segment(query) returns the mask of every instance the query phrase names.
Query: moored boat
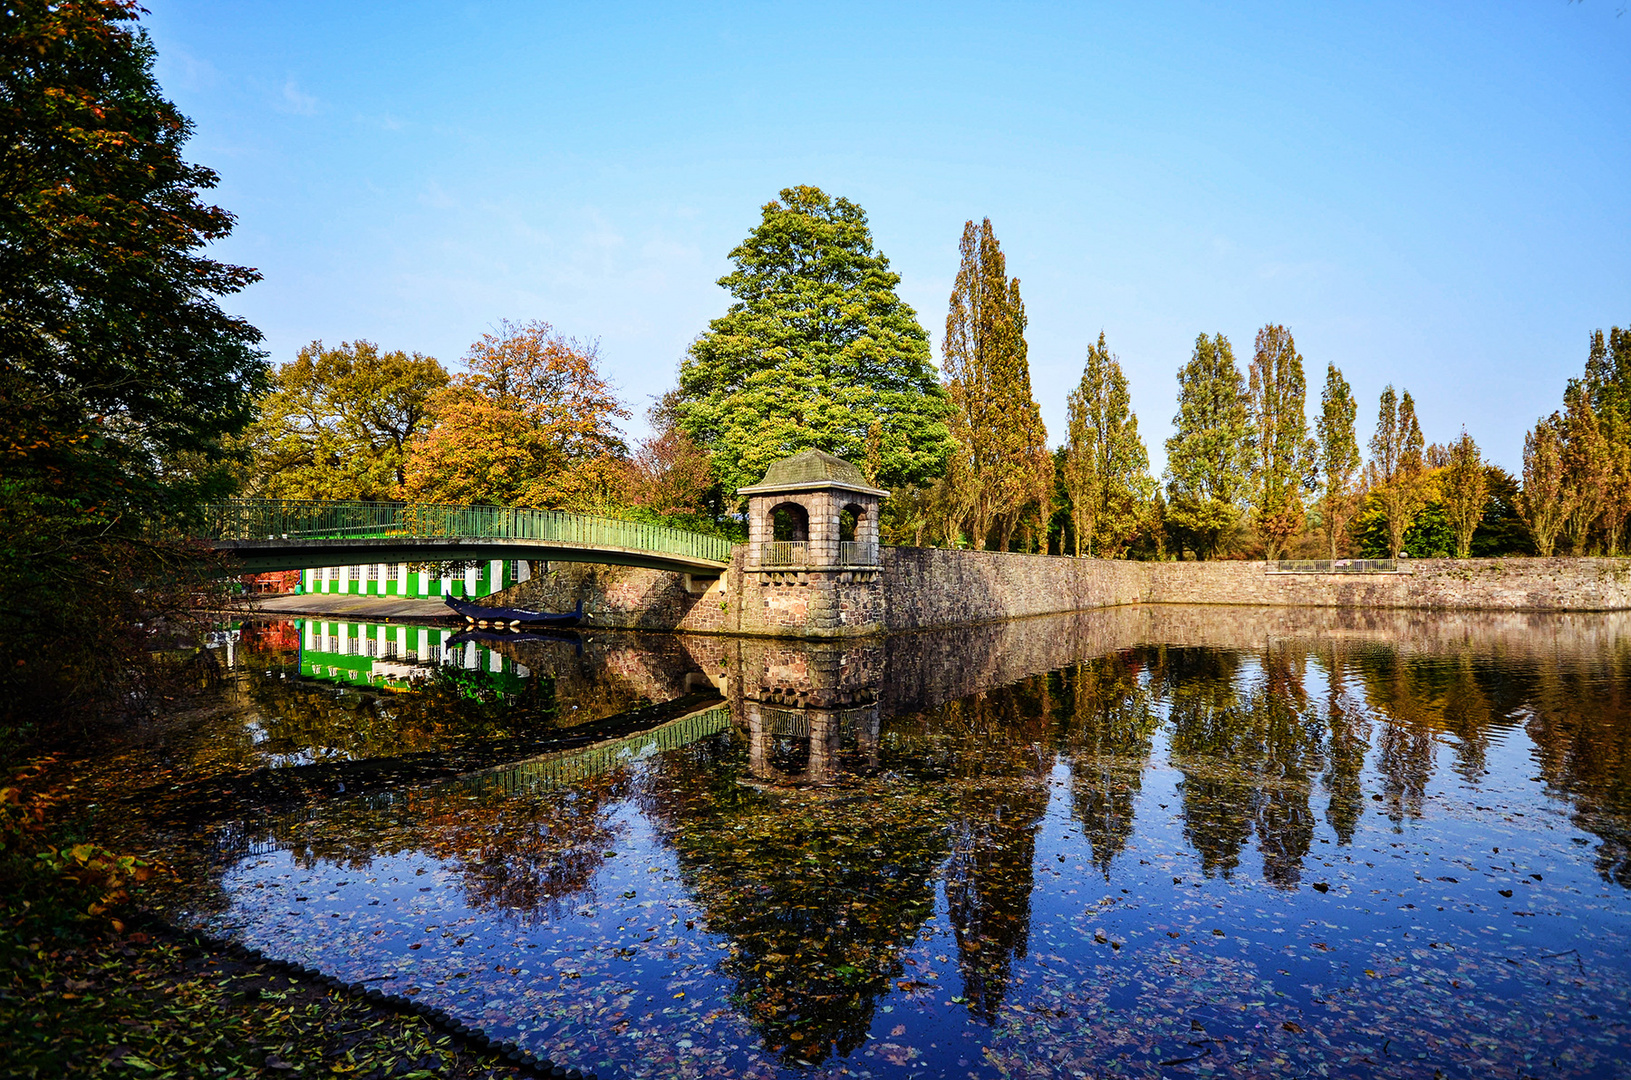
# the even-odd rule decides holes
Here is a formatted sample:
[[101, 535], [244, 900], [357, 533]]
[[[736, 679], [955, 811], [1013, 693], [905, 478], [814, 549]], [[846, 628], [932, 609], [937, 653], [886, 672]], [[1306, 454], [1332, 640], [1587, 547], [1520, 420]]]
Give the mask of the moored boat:
[[550, 613], [517, 608], [486, 606], [447, 596], [444, 603], [469, 623], [497, 629], [509, 626], [575, 626], [583, 619], [583, 601], [579, 598], [575, 611], [568, 613]]

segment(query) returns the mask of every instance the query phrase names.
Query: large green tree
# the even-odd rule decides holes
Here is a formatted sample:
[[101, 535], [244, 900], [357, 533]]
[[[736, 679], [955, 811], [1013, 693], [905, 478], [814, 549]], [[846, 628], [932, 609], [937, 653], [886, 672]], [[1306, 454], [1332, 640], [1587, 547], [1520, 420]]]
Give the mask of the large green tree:
[[252, 457], [249, 491], [269, 498], [397, 500], [402, 495], [408, 451], [415, 438], [428, 427], [428, 402], [448, 383], [448, 374], [434, 358], [397, 351], [384, 352], [371, 342], [356, 340], [332, 349], [313, 341], [273, 374], [271, 390], [259, 401], [259, 416], [247, 435]]
[[1256, 464], [1251, 491], [1257, 524], [1266, 546], [1265, 558], [1277, 559], [1291, 539], [1302, 531], [1305, 515], [1303, 499], [1316, 488], [1315, 446], [1309, 436], [1305, 412], [1306, 388], [1302, 360], [1289, 329], [1272, 323], [1257, 333], [1248, 389]]
[[1137, 428], [1137, 419], [1131, 408], [1127, 382], [1118, 358], [1109, 352], [1102, 330], [1096, 344], [1090, 347], [1082, 378], [1068, 399], [1069, 433], [1061, 470], [1068, 499], [1075, 553], [1115, 557], [1139, 526], [1153, 487], [1148, 471], [1148, 455]]
[[736, 269], [718, 281], [733, 297], [729, 309], [693, 342], [681, 366], [676, 410], [681, 428], [712, 456], [715, 472], [727, 493], [759, 480], [771, 462], [810, 446], [859, 463], [867, 459], [869, 433], [876, 443], [877, 481], [885, 487], [930, 480], [942, 473], [950, 447], [945, 398], [931, 366], [927, 336], [911, 307], [898, 296], [899, 277], [875, 246], [863, 209], [845, 198], [834, 199], [813, 186], [787, 188], [763, 208], [761, 223], [729, 255]]
[[1352, 512], [1355, 495], [1354, 487], [1360, 473], [1361, 463], [1356, 434], [1357, 404], [1341, 371], [1334, 364], [1329, 366], [1321, 400], [1321, 412], [1316, 422], [1319, 467], [1322, 474], [1322, 507], [1330, 558], [1337, 559], [1339, 539]]
[[28, 654], [27, 661], [0, 667], [0, 719], [42, 709], [59, 716], [94, 698], [126, 708], [145, 693], [132, 682], [151, 654], [143, 630], [173, 574], [152, 526], [182, 520], [228, 482], [228, 443], [248, 422], [265, 367], [254, 327], [222, 310], [217, 301], [258, 279], [255, 271], [209, 259], [203, 251], [230, 232], [232, 216], [200, 198], [217, 176], [181, 156], [192, 125], [164, 97], [152, 74], [154, 55], [132, 2], [9, 4], [0, 20], [0, 287], [0, 637]]
[[1026, 318], [1018, 279], [1007, 277], [1006, 260], [988, 218], [979, 226], [968, 220], [961, 239], [959, 269], [950, 300], [943, 343], [943, 369], [952, 406], [951, 431], [958, 447], [948, 477], [974, 548], [983, 549], [995, 530], [999, 548], [1007, 550], [1014, 529], [1028, 508], [1045, 508], [1053, 477], [1052, 461], [1046, 450], [1046, 431], [1032, 393], [1025, 336]]
[[1168, 502], [1167, 520], [1181, 542], [1203, 560], [1216, 554], [1229, 535], [1237, 529], [1253, 463], [1250, 415], [1245, 382], [1237, 368], [1227, 337], [1199, 335], [1190, 361], [1179, 371], [1179, 410], [1174, 419], [1174, 434], [1166, 441]]

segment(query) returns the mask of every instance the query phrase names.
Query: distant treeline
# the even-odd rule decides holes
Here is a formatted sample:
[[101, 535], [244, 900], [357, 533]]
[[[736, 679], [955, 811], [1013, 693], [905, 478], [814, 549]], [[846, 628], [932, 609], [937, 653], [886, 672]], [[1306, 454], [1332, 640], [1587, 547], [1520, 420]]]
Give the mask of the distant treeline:
[[1122, 367], [1101, 333], [1089, 346], [1062, 445], [1053, 451], [1030, 385], [1024, 301], [989, 221], [966, 223], [937, 373], [917, 314], [898, 297], [899, 277], [875, 248], [861, 207], [800, 186], [764, 206], [761, 224], [731, 253], [730, 308], [691, 343], [674, 387], [648, 411], [652, 437], [630, 447], [617, 425], [630, 414], [602, 374], [596, 344], [566, 338], [544, 323], [507, 323], [473, 344], [456, 375], [424, 355], [383, 351], [368, 341], [310, 345], [275, 373], [243, 442], [242, 490], [253, 495], [529, 505], [656, 520], [739, 536], [735, 490], [760, 478], [771, 461], [811, 446], [858, 462], [872, 480], [892, 490], [882, 524], [886, 542], [1132, 558], [1467, 556], [1618, 552], [1631, 501], [1631, 332], [1595, 333], [1583, 375], [1570, 383], [1561, 409], [1527, 435], [1522, 480], [1485, 461], [1469, 435], [1427, 444], [1409, 391], [1384, 390], [1369, 437], [1361, 442], [1358, 405], [1341, 370], [1329, 364], [1311, 423], [1304, 363], [1289, 328], [1271, 323], [1258, 331], [1244, 373], [1226, 336], [1201, 334], [1177, 377], [1177, 407], [1164, 476], [1152, 476]]

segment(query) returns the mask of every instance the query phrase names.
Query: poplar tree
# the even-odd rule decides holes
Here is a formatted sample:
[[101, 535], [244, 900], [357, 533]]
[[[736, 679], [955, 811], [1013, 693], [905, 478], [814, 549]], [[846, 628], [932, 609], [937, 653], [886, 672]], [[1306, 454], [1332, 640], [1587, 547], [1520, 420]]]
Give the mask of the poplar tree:
[[1167, 519], [1201, 560], [1214, 555], [1239, 522], [1242, 502], [1250, 476], [1253, 456], [1245, 382], [1237, 368], [1228, 339], [1219, 333], [1210, 339], [1204, 334], [1198, 336], [1191, 359], [1179, 372], [1179, 410], [1174, 419], [1174, 434], [1166, 441], [1168, 504]]
[[1612, 556], [1621, 554], [1621, 541], [1626, 520], [1631, 513], [1631, 423], [1617, 411], [1610, 410], [1601, 414], [1607, 481], [1602, 496], [1602, 510], [1600, 521], [1604, 539], [1604, 553]]
[[1126, 379], [1118, 359], [1108, 351], [1102, 330], [1096, 345], [1090, 347], [1080, 385], [1069, 396], [1069, 440], [1064, 454], [1063, 471], [1074, 538], [1074, 555], [1081, 557], [1084, 546], [1091, 557], [1097, 539], [1101, 557], [1115, 557], [1139, 526], [1142, 508], [1151, 496], [1147, 452], [1138, 432], [1136, 415], [1131, 410]]
[[1256, 466], [1251, 489], [1257, 523], [1266, 543], [1265, 558], [1272, 561], [1282, 554], [1288, 541], [1301, 531], [1305, 516], [1303, 496], [1316, 488], [1314, 444], [1309, 437], [1305, 412], [1306, 389], [1302, 360], [1289, 329], [1275, 323], [1264, 327], [1257, 333], [1248, 387]]
[[1323, 513], [1329, 544], [1329, 557], [1335, 561], [1338, 551], [1338, 539], [1352, 511], [1355, 483], [1360, 473], [1361, 463], [1355, 428], [1357, 405], [1349, 386], [1339, 369], [1331, 363], [1321, 398], [1321, 413], [1316, 423], [1319, 465], [1323, 475]]
[[832, 198], [814, 186], [789, 187], [762, 208], [762, 222], [729, 255], [736, 268], [717, 282], [733, 296], [730, 308], [693, 342], [681, 366], [676, 413], [683, 432], [710, 453], [715, 473], [727, 493], [760, 479], [771, 462], [812, 446], [857, 463], [876, 458], [876, 482], [886, 487], [926, 482], [942, 474], [950, 448], [944, 392], [933, 372], [927, 336], [913, 310], [896, 293], [900, 278], [875, 248], [863, 208], [844, 198]]
[[1570, 507], [1564, 523], [1564, 531], [1569, 540], [1571, 553], [1585, 554], [1592, 528], [1602, 513], [1605, 492], [1612, 479], [1611, 460], [1596, 412], [1592, 406], [1587, 387], [1579, 380], [1571, 380], [1565, 393], [1564, 434], [1564, 457], [1566, 497]]
[[1600, 328], [1591, 335], [1584, 379], [1590, 404], [1600, 429], [1602, 458], [1598, 522], [1602, 532], [1605, 553], [1619, 555], [1624, 525], [1631, 512], [1631, 331], [1613, 326], [1606, 337]]
[[1571, 494], [1566, 473], [1564, 419], [1555, 411], [1550, 417], [1542, 418], [1526, 436], [1523, 454], [1523, 482], [1520, 500], [1522, 514], [1530, 529], [1538, 556], [1548, 557], [1553, 554], [1556, 539], [1572, 509], [1569, 501]]
[[1427, 487], [1425, 483], [1424, 440], [1416, 417], [1413, 400], [1408, 392], [1398, 395], [1390, 384], [1381, 395], [1377, 427], [1370, 442], [1371, 460], [1368, 466], [1368, 478], [1372, 493], [1384, 513], [1389, 536], [1389, 557], [1403, 550], [1403, 537], [1426, 505]]
[[1455, 535], [1457, 558], [1469, 558], [1472, 538], [1482, 519], [1488, 497], [1488, 476], [1478, 448], [1470, 435], [1463, 431], [1461, 436], [1450, 448], [1450, 460], [1444, 475], [1442, 499], [1445, 516]]
[[966, 221], [960, 246], [960, 265], [950, 300], [943, 343], [943, 370], [952, 407], [951, 432], [957, 446], [956, 459], [948, 474], [957, 489], [949, 504], [959, 507], [973, 546], [983, 550], [992, 531], [998, 530], [1000, 547], [1006, 550], [1022, 513], [1032, 503], [1046, 505], [1053, 472], [1040, 411], [1032, 395], [1025, 338], [1026, 319], [1018, 279], [1008, 278], [1003, 254], [987, 217], [980, 226]]

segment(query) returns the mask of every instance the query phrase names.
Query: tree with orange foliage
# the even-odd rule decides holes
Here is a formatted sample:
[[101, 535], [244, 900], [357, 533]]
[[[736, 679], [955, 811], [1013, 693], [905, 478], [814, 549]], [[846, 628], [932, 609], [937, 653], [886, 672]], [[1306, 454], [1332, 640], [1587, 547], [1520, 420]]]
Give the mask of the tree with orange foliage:
[[642, 442], [634, 453], [632, 463], [635, 485], [633, 496], [636, 503], [665, 518], [704, 518], [711, 522], [721, 510], [722, 492], [710, 455], [680, 427], [678, 416], [679, 391], [671, 390], [652, 405], [647, 415], [653, 434]]
[[497, 332], [483, 335], [464, 359], [467, 371], [458, 375], [429, 402], [430, 428], [412, 445], [403, 492], [417, 501], [466, 504], [483, 503], [602, 512], [625, 498], [618, 474], [626, 470], [628, 453], [615, 420], [629, 416], [600, 371], [597, 345], [566, 337], [543, 321], [501, 322]]

